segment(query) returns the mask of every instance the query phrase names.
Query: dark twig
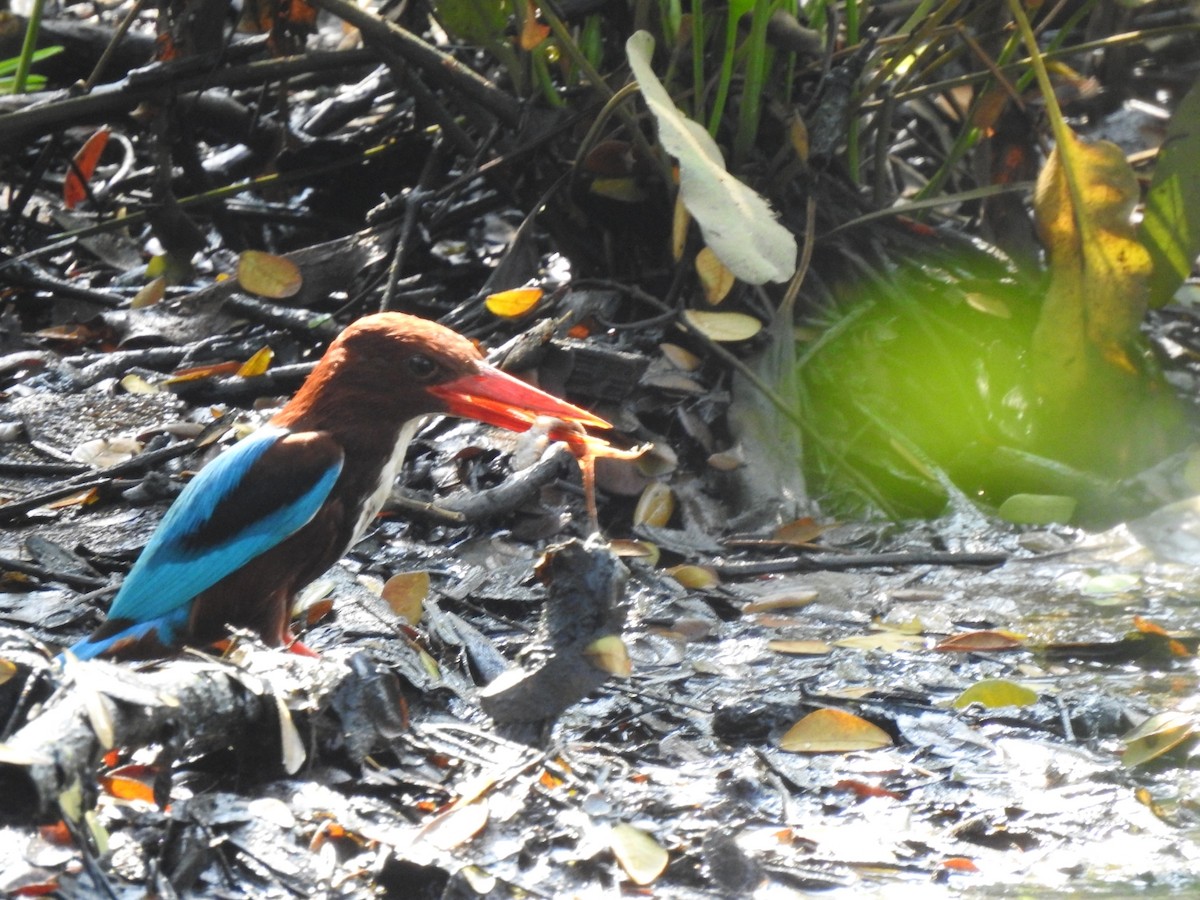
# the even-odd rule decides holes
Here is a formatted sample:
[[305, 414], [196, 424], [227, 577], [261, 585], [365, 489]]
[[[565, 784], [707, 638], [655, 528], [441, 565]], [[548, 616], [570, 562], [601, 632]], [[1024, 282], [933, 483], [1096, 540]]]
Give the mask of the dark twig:
[[753, 577], [768, 574], [801, 571], [835, 571], [864, 568], [900, 568], [924, 565], [994, 567], [1009, 561], [1009, 554], [997, 552], [964, 553], [936, 551], [918, 551], [914, 552], [891, 552], [867, 554], [843, 554], [821, 553], [758, 561], [735, 561], [706, 563], [719, 574], [731, 577]]

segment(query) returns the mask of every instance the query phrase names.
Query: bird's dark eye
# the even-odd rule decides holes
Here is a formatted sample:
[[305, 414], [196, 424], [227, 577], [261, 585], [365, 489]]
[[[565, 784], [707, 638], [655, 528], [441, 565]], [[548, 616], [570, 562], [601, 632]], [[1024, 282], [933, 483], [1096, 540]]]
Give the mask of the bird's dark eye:
[[419, 380], [423, 381], [431, 379], [437, 372], [439, 367], [435, 361], [429, 357], [423, 354], [416, 354], [408, 358], [407, 362], [407, 366], [411, 374]]

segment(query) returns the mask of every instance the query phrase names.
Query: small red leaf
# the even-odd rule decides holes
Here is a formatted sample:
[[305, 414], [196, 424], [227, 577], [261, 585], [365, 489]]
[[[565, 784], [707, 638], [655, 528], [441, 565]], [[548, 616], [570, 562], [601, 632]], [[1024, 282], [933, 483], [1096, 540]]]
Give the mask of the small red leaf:
[[87, 184], [91, 178], [110, 137], [110, 129], [102, 128], [91, 135], [75, 155], [64, 182], [63, 191], [64, 206], [71, 210], [88, 196]]

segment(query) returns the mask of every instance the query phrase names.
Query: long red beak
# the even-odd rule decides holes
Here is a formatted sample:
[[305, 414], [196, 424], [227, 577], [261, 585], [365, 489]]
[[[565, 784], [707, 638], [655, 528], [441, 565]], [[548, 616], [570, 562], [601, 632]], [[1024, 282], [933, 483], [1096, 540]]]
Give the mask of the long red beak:
[[570, 403], [563, 401], [485, 363], [478, 363], [478, 373], [461, 377], [450, 382], [426, 389], [444, 402], [449, 413], [519, 432], [528, 430], [538, 417], [548, 417], [593, 428], [607, 429], [613, 427], [610, 423]]

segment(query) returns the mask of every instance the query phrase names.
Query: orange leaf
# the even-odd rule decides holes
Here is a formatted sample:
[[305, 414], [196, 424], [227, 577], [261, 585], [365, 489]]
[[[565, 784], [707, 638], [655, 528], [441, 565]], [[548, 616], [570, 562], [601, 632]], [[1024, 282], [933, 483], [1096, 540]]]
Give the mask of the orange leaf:
[[526, 0], [526, 13], [520, 39], [521, 50], [528, 51], [535, 49], [549, 36], [551, 29], [545, 24], [537, 21], [537, 9], [532, 0]]
[[243, 377], [253, 377], [262, 375], [267, 371], [273, 359], [273, 350], [268, 346], [257, 351], [244, 363], [238, 369], [236, 375]]
[[91, 135], [75, 155], [64, 182], [63, 191], [64, 206], [71, 210], [88, 196], [87, 184], [91, 179], [101, 156], [107, 145], [111, 131], [103, 126]]
[[952, 857], [945, 860], [940, 864], [942, 868], [956, 871], [977, 872], [978, 868], [974, 862], [970, 859], [965, 857]]
[[540, 287], [514, 289], [491, 294], [485, 300], [485, 307], [495, 315], [502, 318], [514, 318], [523, 315], [531, 310], [543, 296], [543, 292]]
[[856, 715], [842, 710], [825, 708], [817, 710], [798, 721], [779, 741], [779, 748], [791, 752], [846, 752], [881, 748], [894, 745], [891, 736], [874, 724]]

